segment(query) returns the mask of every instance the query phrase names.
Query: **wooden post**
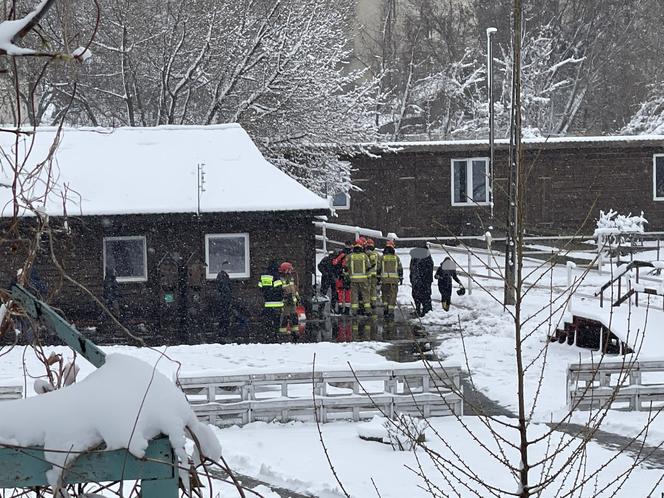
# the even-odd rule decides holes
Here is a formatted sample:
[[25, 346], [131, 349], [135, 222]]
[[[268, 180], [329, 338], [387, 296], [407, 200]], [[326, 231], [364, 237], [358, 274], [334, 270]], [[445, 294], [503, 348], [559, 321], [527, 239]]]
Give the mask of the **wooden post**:
[[657, 242], [657, 258], [656, 258], [659, 262], [660, 258], [660, 239], [658, 235]]
[[472, 292], [472, 274], [471, 276], [472, 268], [472, 254], [470, 248], [467, 248], [467, 255], [468, 261], [467, 265], [468, 269], [467, 288], [468, 294], [469, 296]]
[[323, 252], [326, 256], [327, 254], [327, 240], [326, 229], [326, 225], [324, 222], [322, 225], [322, 246]]
[[601, 233], [598, 236], [598, 254], [597, 259], [598, 271], [600, 275], [602, 275], [603, 269], [603, 257], [604, 241], [604, 237]]
[[636, 287], [637, 291], [635, 293], [635, 306], [638, 307], [639, 305], [639, 295], [638, 291], [639, 277], [639, 268], [637, 265], [636, 270]]

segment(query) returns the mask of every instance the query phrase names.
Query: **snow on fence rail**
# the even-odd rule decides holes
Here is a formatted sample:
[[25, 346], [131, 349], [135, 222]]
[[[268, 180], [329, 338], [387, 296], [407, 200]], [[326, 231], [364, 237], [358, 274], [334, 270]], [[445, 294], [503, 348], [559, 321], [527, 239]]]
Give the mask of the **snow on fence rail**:
[[220, 426], [245, 424], [258, 420], [269, 421], [314, 420], [314, 405], [320, 422], [326, 422], [342, 419], [358, 420], [371, 418], [375, 415], [393, 416], [397, 413], [405, 413], [417, 416], [463, 415], [460, 378], [461, 367], [423, 366], [416, 367], [405, 365], [379, 369], [311, 371], [194, 377], [182, 377], [178, 379], [181, 387], [199, 419]]
[[613, 407], [611, 408], [635, 411], [646, 411], [651, 408], [660, 408], [664, 403], [664, 361], [652, 361], [584, 363], [569, 364], [567, 374], [567, 401], [569, 409], [582, 410], [588, 410]]
[[20, 386], [0, 386], [0, 401], [5, 400], [23, 399], [23, 387], [19, 385]]

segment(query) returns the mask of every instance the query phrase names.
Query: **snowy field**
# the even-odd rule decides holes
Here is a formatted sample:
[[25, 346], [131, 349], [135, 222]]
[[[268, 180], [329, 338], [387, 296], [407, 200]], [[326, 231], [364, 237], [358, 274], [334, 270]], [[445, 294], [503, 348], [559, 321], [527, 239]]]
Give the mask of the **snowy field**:
[[[503, 288], [498, 280], [481, 278], [470, 294], [460, 297], [454, 294], [451, 312], [441, 310], [437, 288], [433, 290], [434, 310], [421, 320], [422, 324], [440, 332], [439, 354], [447, 364], [467, 366], [476, 387], [491, 400], [513, 413], [517, 411], [513, 324], [500, 303]], [[300, 422], [286, 424], [257, 422], [243, 427], [215, 429], [225, 457], [237, 472], [253, 477], [274, 487], [288, 489], [301, 494], [327, 498], [345, 496], [328, 465], [315, 424]], [[117, 346], [104, 348], [108, 352], [122, 352], [145, 360], [170, 377], [178, 373], [241, 373], [310, 369], [316, 353], [316, 368], [337, 367], [348, 362], [354, 367], [387, 366], [390, 362], [379, 352], [389, 344], [377, 342], [350, 343], [272, 344], [178, 346], [153, 350]], [[440, 496], [476, 496], [472, 482], [448, 482], [436, 468], [436, 463], [423, 452], [395, 452], [387, 445], [358, 439], [359, 423], [337, 422], [322, 425], [322, 435], [335, 469], [346, 491], [353, 497], [413, 498], [430, 496], [425, 481], [416, 475], [420, 467], [433, 487], [442, 490]], [[571, 362], [588, 361], [598, 353], [546, 341], [547, 334], [564, 312], [562, 304], [549, 305], [565, 289], [569, 271], [562, 265], [546, 275], [536, 261], [528, 261], [529, 282], [539, 282], [524, 300], [524, 315], [532, 317], [525, 326], [525, 333], [532, 333], [524, 343], [524, 358], [528, 368], [525, 380], [528, 402], [536, 401], [531, 414], [530, 436], [543, 433], [547, 423], [564, 413], [566, 401], [566, 367]], [[516, 491], [517, 485], [513, 477], [480, 446], [479, 441], [493, 449], [493, 439], [477, 417], [465, 416], [459, 421], [452, 417], [433, 419], [426, 433], [428, 445], [444, 459], [463, 462], [492, 484]], [[602, 468], [582, 491], [573, 496], [648, 496], [662, 475], [662, 471], [639, 467], [632, 469], [629, 484], [621, 489], [613, 480], [633, 465], [632, 458], [593, 442], [588, 445], [585, 462], [587, 476]], [[30, 353], [19, 347], [7, 352], [0, 363], [0, 385], [25, 384], [31, 392], [32, 376], [39, 375], [38, 365]], [[637, 434], [647, 420], [647, 414], [611, 411], [602, 426], [604, 430], [623, 435]], [[603, 276], [592, 272], [578, 289], [579, 296], [590, 296], [608, 277], [608, 269]], [[648, 321], [648, 330], [661, 328], [664, 324], [661, 299], [656, 297]], [[664, 441], [664, 421], [664, 417], [654, 419], [648, 432], [648, 442], [654, 445]], [[215, 480], [213, 496], [224, 498], [238, 495], [227, 485]], [[564, 495], [566, 481], [562, 474], [546, 496]], [[517, 432], [493, 423], [507, 441], [518, 442]], [[406, 307], [410, 302], [410, 287], [404, 284], [399, 291], [399, 302]], [[556, 432], [547, 444], [564, 446], [570, 436]], [[258, 491], [267, 498], [289, 496], [261, 487]], [[467, 268], [467, 253], [453, 253], [460, 267]], [[543, 443], [530, 448], [534, 459], [548, 449]], [[400, 250], [405, 270], [409, 264], [408, 250]], [[518, 454], [508, 451], [505, 458], [517, 465]], [[581, 424], [588, 413], [578, 412], [573, 421]], [[82, 375], [88, 374], [93, 368], [81, 361]], [[442, 260], [443, 252], [439, 251], [432, 254], [436, 265]], [[556, 455], [560, 463], [568, 454], [562, 448]], [[663, 349], [656, 348], [643, 356], [658, 356]], [[478, 435], [477, 440], [471, 439], [462, 424]], [[571, 278], [580, 278], [584, 269], [576, 268]], [[53, 348], [68, 356], [72, 355], [64, 348]], [[660, 496], [664, 486], [659, 486], [653, 496]], [[583, 300], [574, 304], [583, 307]]]

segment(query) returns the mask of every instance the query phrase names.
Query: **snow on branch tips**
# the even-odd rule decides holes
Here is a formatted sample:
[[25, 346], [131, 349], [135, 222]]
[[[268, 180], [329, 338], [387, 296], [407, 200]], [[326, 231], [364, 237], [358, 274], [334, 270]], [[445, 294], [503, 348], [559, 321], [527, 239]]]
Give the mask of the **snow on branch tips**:
[[75, 59], [85, 62], [91, 56], [91, 52], [85, 47], [79, 47], [71, 54], [66, 54], [58, 52], [47, 52], [19, 46], [17, 42], [22, 39], [36, 27], [55, 2], [55, 0], [42, 0], [30, 13], [19, 19], [10, 19], [0, 22], [0, 55], [17, 56], [34, 56], [49, 57], [63, 59]]

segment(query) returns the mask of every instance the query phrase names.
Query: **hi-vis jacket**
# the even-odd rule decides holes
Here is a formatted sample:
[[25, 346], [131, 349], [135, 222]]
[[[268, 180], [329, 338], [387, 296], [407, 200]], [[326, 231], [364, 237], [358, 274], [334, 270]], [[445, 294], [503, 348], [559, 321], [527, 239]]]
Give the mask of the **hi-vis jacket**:
[[403, 268], [399, 257], [395, 254], [383, 254], [381, 258], [378, 274], [384, 284], [398, 284], [403, 277]]
[[263, 295], [265, 308], [283, 308], [284, 305], [283, 300], [283, 283], [281, 279], [276, 279], [271, 275], [261, 275], [258, 287], [261, 288]]
[[346, 256], [346, 268], [351, 281], [364, 281], [368, 280], [370, 267], [371, 265], [368, 256], [363, 252], [352, 252]]
[[375, 279], [377, 275], [380, 258], [379, 254], [375, 250], [371, 250], [366, 252], [370, 263], [369, 274], [372, 279]]

